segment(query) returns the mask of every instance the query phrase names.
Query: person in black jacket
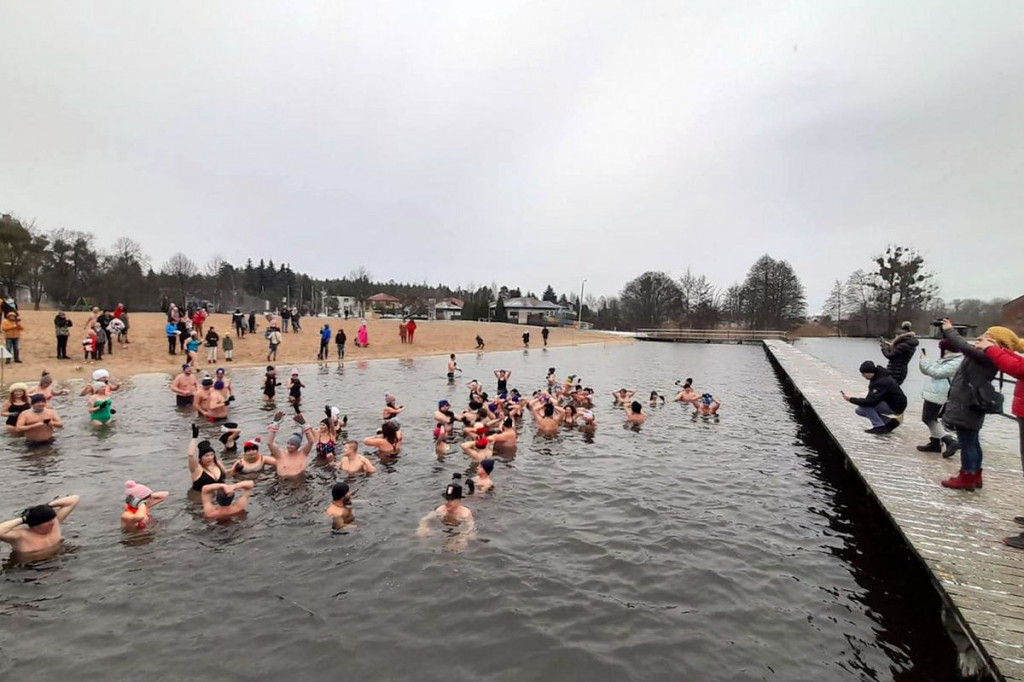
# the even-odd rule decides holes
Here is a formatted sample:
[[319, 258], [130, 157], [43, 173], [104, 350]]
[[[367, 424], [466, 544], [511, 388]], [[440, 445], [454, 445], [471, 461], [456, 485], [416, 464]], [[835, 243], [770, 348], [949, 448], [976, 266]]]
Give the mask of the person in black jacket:
[[971, 344], [956, 331], [949, 319], [943, 319], [943, 335], [964, 358], [951, 383], [948, 399], [941, 416], [944, 425], [955, 430], [960, 444], [961, 469], [958, 475], [942, 481], [944, 487], [969, 490], [982, 487], [982, 452], [979, 435], [985, 420], [985, 413], [976, 404], [976, 394], [978, 387], [991, 383], [997, 372], [997, 367], [984, 351]]
[[899, 385], [887, 369], [876, 365], [871, 361], [864, 361], [860, 367], [860, 372], [869, 382], [869, 393], [863, 398], [852, 397], [842, 392], [843, 399], [857, 406], [855, 411], [858, 415], [868, 418], [873, 426], [865, 431], [868, 433], [881, 434], [890, 432], [901, 424], [899, 417], [907, 408], [907, 399]]
[[67, 352], [67, 344], [73, 324], [64, 311], [59, 311], [54, 319], [54, 322], [57, 346], [57, 359], [69, 359]]
[[888, 370], [898, 385], [902, 385], [908, 375], [908, 365], [915, 355], [919, 341], [912, 329], [910, 321], [904, 321], [901, 326], [901, 332], [891, 342], [881, 339], [881, 352], [888, 360]]

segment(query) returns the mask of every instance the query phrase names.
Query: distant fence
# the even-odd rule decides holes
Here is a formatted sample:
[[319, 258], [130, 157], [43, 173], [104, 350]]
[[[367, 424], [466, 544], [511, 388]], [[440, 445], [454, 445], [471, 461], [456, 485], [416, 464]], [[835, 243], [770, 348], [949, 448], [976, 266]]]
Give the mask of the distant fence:
[[776, 330], [709, 329], [638, 329], [636, 335], [638, 339], [699, 342], [717, 342], [722, 343], [735, 342], [773, 340], [789, 341], [787, 332]]

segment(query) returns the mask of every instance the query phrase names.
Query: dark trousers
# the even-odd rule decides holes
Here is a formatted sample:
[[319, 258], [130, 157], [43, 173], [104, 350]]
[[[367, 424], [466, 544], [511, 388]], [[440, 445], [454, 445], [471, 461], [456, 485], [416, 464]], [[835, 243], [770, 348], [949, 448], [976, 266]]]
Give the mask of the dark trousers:
[[957, 427], [956, 430], [958, 440], [960, 445], [961, 463], [961, 469], [967, 473], [976, 473], [982, 466], [983, 454], [979, 438], [980, 430]]
[[96, 343], [95, 360], [102, 360], [104, 348], [105, 344], [101, 343]]
[[57, 359], [67, 359], [67, 347], [69, 336], [56, 336], [57, 344]]
[[329, 341], [321, 340], [320, 347], [318, 355], [318, 359], [325, 360], [328, 356]]
[[175, 355], [177, 348], [177, 336], [168, 336], [169, 352], [170, 355]]

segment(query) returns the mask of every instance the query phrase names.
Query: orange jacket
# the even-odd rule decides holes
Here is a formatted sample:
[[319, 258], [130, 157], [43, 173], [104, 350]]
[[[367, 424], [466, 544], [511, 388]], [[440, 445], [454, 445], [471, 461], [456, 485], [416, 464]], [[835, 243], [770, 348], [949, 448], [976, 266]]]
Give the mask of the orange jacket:
[[20, 338], [23, 328], [20, 322], [11, 320], [5, 317], [0, 327], [2, 330], [6, 338], [15, 339]]

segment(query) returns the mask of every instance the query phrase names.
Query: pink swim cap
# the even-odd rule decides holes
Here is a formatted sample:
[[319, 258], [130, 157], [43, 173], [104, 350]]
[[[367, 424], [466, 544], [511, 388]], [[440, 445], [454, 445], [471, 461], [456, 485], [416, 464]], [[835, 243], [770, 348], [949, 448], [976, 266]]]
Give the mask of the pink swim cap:
[[125, 482], [125, 493], [126, 497], [134, 497], [140, 499], [145, 499], [152, 495], [152, 490], [144, 485], [130, 480]]

